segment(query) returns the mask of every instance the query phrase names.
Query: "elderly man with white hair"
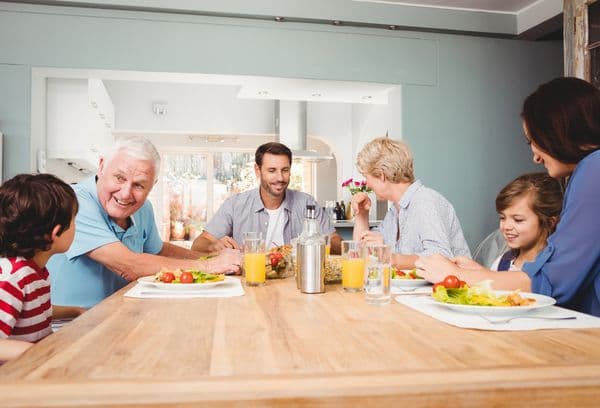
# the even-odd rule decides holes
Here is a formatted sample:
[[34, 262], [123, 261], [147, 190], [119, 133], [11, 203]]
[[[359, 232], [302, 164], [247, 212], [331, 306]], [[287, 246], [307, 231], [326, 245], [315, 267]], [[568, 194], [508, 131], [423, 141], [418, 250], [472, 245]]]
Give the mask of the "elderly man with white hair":
[[146, 200], [157, 179], [160, 166], [160, 156], [152, 143], [141, 137], [126, 137], [117, 140], [110, 153], [100, 159], [97, 175], [89, 178], [74, 186], [79, 203], [79, 209], [75, 220], [76, 232], [74, 242], [66, 253], [52, 257], [48, 265], [52, 279], [52, 303], [56, 305], [91, 307], [137, 278], [154, 274], [164, 267], [170, 269], [193, 269], [216, 273], [239, 270], [241, 259], [240, 251], [232, 250], [223, 251], [218, 257], [207, 260], [199, 260], [201, 253], [185, 249], [161, 240], [155, 223], [151, 203]]

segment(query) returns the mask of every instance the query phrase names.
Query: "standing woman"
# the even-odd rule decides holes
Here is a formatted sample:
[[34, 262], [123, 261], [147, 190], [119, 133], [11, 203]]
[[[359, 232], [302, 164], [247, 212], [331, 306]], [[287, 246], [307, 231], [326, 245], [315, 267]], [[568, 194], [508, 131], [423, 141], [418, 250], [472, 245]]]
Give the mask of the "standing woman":
[[547, 245], [534, 261], [523, 265], [522, 271], [500, 273], [491, 271], [459, 258], [454, 263], [440, 256], [424, 257], [417, 260], [417, 266], [424, 269], [423, 274], [429, 281], [438, 281], [448, 274], [456, 274], [460, 279], [473, 283], [486, 279], [493, 279], [495, 288], [529, 290], [554, 297], [559, 305], [576, 310], [600, 316], [600, 103], [600, 91], [586, 81], [574, 78], [559, 78], [542, 85], [525, 100], [522, 113], [523, 125], [526, 139], [532, 150], [534, 162], [544, 165], [551, 177], [558, 178], [568, 177], [562, 212], [555, 232], [548, 238]]

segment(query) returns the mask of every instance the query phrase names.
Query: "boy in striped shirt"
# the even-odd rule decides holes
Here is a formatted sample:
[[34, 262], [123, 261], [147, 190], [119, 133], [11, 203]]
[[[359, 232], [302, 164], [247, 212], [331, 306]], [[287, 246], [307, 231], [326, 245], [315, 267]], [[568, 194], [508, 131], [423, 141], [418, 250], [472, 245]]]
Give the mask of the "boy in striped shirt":
[[[53, 254], [65, 252], [72, 243], [75, 232], [74, 216], [77, 212], [78, 206], [76, 195], [71, 187], [56, 177], [48, 174], [38, 174], [34, 175], [22, 174], [14, 177], [0, 186], [0, 362], [16, 358], [35, 343], [52, 332], [51, 325], [53, 314], [50, 298], [50, 283], [46, 263]], [[55, 316], [64, 317], [77, 315], [82, 311], [73, 309], [54, 310]]]

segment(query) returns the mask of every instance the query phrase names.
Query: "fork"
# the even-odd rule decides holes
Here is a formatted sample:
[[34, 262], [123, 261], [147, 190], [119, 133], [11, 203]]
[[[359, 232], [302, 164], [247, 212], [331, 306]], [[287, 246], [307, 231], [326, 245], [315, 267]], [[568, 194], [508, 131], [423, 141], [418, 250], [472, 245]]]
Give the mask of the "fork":
[[491, 324], [504, 324], [516, 319], [529, 319], [552, 320], [572, 320], [576, 319], [576, 316], [564, 316], [560, 317], [542, 316], [529, 316], [525, 315], [499, 319], [492, 319], [483, 315], [477, 315]]

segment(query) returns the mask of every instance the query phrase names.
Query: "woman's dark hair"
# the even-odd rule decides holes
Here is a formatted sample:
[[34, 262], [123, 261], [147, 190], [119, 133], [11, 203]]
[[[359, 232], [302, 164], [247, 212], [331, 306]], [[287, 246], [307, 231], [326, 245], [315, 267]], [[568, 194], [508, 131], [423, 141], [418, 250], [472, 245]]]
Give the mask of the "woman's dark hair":
[[70, 186], [55, 176], [48, 174], [20, 174], [5, 182], [0, 187], [0, 256], [11, 257], [21, 256], [27, 258], [33, 257], [37, 252], [49, 250], [52, 243], [50, 236], [54, 227], [60, 225], [59, 235], [69, 228], [73, 215], [78, 211], [78, 202], [74, 191]]
[[563, 192], [561, 185], [557, 180], [551, 177], [546, 173], [530, 173], [519, 176], [504, 187], [498, 194], [496, 198], [496, 211], [500, 213], [513, 204], [515, 200], [520, 198], [526, 195], [530, 195], [530, 203], [532, 210], [539, 219], [540, 226], [546, 238], [554, 232], [562, 208]]
[[259, 146], [255, 153], [255, 163], [261, 168], [264, 154], [269, 153], [275, 155], [286, 155], [288, 158], [291, 166], [292, 160], [292, 152], [288, 147], [283, 144], [276, 142], [270, 142]]
[[586, 81], [577, 78], [565, 77], [555, 79], [542, 85], [532, 94], [526, 98], [521, 115], [530, 138], [539, 148], [560, 162], [567, 164], [576, 164], [590, 153], [600, 148], [600, 91]]

